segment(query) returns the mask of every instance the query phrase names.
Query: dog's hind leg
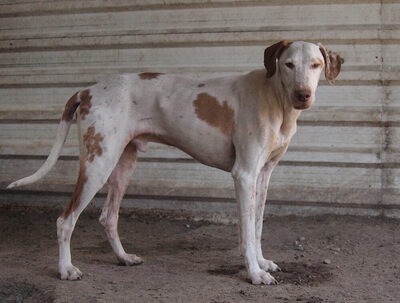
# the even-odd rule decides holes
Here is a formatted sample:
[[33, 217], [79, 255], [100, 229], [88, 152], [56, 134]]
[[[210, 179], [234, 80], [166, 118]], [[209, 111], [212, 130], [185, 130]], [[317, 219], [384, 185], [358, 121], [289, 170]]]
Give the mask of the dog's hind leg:
[[[68, 205], [57, 221], [57, 232], [59, 247], [59, 272], [62, 280], [73, 280], [80, 279], [82, 275], [79, 269], [72, 265], [71, 261], [70, 244], [71, 236], [78, 218], [81, 213], [86, 207], [92, 199], [99, 189], [100, 190], [107, 180], [120, 157], [124, 148], [122, 144], [118, 146], [107, 137], [104, 138], [100, 133], [95, 133], [94, 126], [88, 128], [86, 133], [83, 137], [83, 143], [86, 147], [81, 154], [80, 159], [80, 167], [79, 174], [74, 193]], [[104, 148], [108, 146], [113, 146], [113, 148]]]
[[122, 199], [131, 177], [135, 168], [137, 156], [137, 148], [133, 143], [129, 143], [126, 147], [117, 164], [111, 174], [108, 180], [108, 195], [99, 220], [104, 227], [109, 241], [117, 258], [121, 264], [128, 265], [135, 265], [144, 262], [141, 258], [133, 254], [127, 254], [124, 249], [121, 243], [118, 232], [118, 226], [119, 210]]

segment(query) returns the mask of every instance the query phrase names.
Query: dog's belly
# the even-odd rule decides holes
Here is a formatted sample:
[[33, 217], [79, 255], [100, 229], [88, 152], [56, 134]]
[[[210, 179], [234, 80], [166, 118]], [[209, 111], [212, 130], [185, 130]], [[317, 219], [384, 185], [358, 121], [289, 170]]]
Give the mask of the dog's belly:
[[188, 154], [201, 163], [230, 172], [233, 166], [235, 159], [235, 151], [231, 136], [224, 134], [218, 129], [204, 123], [200, 123], [192, 117], [180, 115], [179, 113], [172, 113], [160, 116], [163, 118], [156, 120], [149, 120], [138, 126], [135, 130], [135, 134], [132, 139], [132, 141], [140, 151], [146, 151], [147, 142], [153, 142], [165, 144], [176, 147]]
[[147, 131], [135, 137], [132, 141], [141, 151], [145, 152], [147, 148], [146, 146], [148, 142], [155, 142], [173, 146], [185, 152], [201, 163], [213, 167], [229, 172], [230, 172], [234, 164], [235, 158], [235, 150], [231, 140], [219, 136], [215, 137], [205, 136], [200, 132], [199, 133], [188, 131], [189, 127], [186, 131], [179, 131], [176, 129], [172, 132], [163, 129], [156, 132], [151, 132]]
[[192, 140], [185, 140], [177, 139], [175, 146], [190, 155], [198, 161], [203, 164], [221, 169], [225, 171], [230, 172], [234, 164], [235, 158], [235, 152], [234, 147], [231, 141], [229, 140], [218, 138], [221, 140], [206, 140], [203, 136], [199, 135]]

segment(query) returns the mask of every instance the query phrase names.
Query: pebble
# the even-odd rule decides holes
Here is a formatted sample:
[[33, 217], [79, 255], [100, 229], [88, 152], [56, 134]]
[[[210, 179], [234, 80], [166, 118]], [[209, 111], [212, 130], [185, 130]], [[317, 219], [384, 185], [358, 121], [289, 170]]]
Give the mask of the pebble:
[[304, 247], [301, 245], [303, 244], [301, 244], [296, 240], [294, 244], [295, 246], [295, 250], [304, 251]]
[[322, 262], [325, 264], [331, 264], [331, 260], [330, 259], [326, 259]]
[[299, 238], [300, 241], [305, 241], [306, 239], [306, 238], [302, 236], [302, 237]]
[[336, 252], [340, 252], [342, 250], [338, 247], [333, 247], [329, 249], [331, 249], [331, 250]]

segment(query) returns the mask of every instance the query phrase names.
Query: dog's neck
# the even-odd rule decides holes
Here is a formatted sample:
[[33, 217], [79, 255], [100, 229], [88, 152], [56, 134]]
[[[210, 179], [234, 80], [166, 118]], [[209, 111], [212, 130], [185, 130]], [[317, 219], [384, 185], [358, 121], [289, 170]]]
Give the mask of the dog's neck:
[[273, 94], [269, 100], [273, 100], [277, 103], [276, 105], [280, 110], [279, 114], [282, 118], [281, 125], [281, 133], [287, 136], [291, 136], [295, 133], [296, 129], [296, 123], [301, 111], [294, 108], [287, 91], [278, 74], [279, 72], [278, 70], [276, 74], [270, 78], [266, 78], [265, 83], [266, 83], [265, 87], [269, 94]]

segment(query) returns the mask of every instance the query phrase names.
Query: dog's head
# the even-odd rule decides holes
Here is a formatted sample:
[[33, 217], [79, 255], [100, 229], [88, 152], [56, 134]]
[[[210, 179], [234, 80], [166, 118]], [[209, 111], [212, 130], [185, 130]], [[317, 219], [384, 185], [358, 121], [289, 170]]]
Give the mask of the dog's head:
[[343, 60], [340, 55], [332, 51], [328, 51], [320, 44], [314, 44], [301, 41], [292, 42], [282, 41], [267, 48], [264, 53], [264, 64], [267, 70], [267, 78], [273, 77], [274, 75], [280, 78], [282, 86], [291, 101], [294, 108], [300, 110], [309, 109], [315, 100], [315, 93], [319, 80], [321, 72], [325, 67], [325, 77], [330, 84], [334, 83], [340, 71]]

